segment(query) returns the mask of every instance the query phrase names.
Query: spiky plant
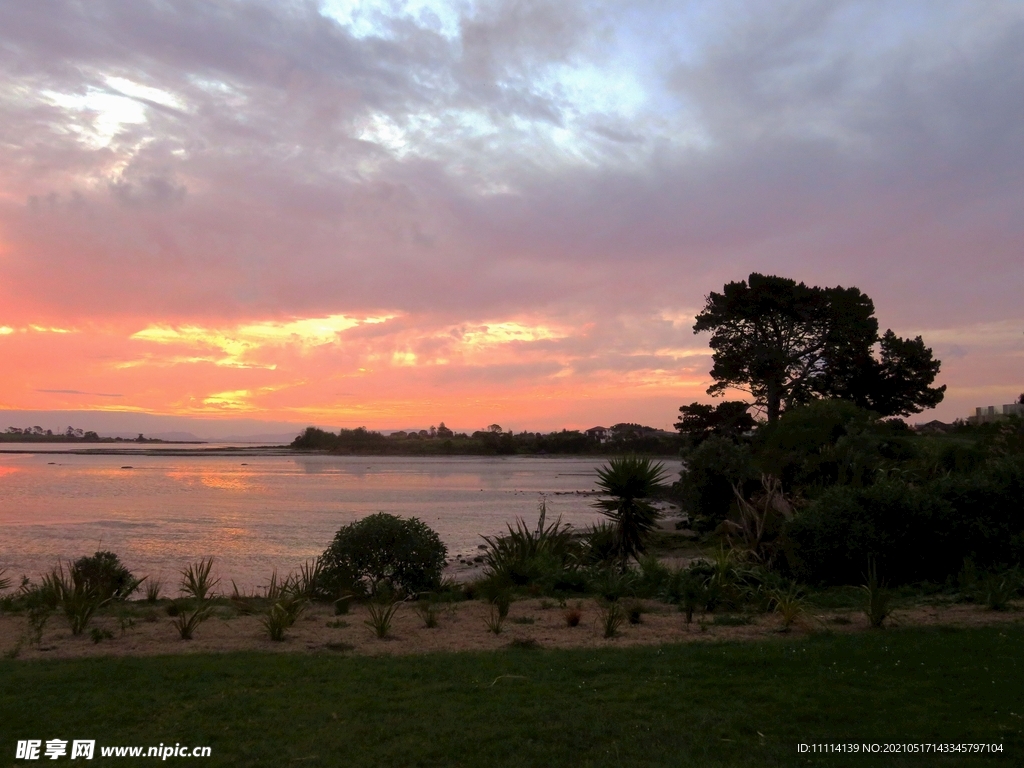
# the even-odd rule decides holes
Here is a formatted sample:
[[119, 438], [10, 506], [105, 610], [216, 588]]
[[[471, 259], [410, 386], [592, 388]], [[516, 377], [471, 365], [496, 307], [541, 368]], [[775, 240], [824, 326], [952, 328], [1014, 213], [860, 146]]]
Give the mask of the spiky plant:
[[630, 558], [637, 558], [645, 552], [648, 539], [661, 514], [647, 501], [666, 480], [664, 466], [646, 457], [629, 455], [611, 459], [605, 467], [598, 469], [597, 485], [604, 497], [594, 504], [611, 522], [615, 530], [614, 548], [622, 572], [626, 571]]
[[364, 622], [373, 632], [377, 638], [384, 639], [390, 635], [391, 624], [400, 604], [399, 601], [388, 603], [371, 603], [368, 607], [369, 619]]
[[425, 628], [437, 628], [439, 624], [438, 610], [435, 604], [428, 601], [417, 603], [416, 611], [420, 616], [424, 623]]
[[307, 600], [302, 593], [289, 593], [284, 595], [272, 605], [267, 614], [261, 617], [261, 622], [268, 632], [270, 639], [276, 641], [283, 641], [286, 630], [292, 627], [307, 605]]
[[152, 579], [148, 581], [145, 591], [147, 603], [156, 603], [159, 599], [162, 587], [162, 581], [158, 579]]
[[791, 626], [805, 614], [805, 601], [796, 585], [792, 585], [788, 588], [772, 590], [770, 603], [775, 613], [779, 614], [782, 619], [783, 630], [788, 631]]
[[601, 622], [604, 638], [609, 639], [618, 635], [618, 631], [626, 617], [622, 607], [616, 602], [606, 602], [600, 610]]
[[196, 563], [189, 564], [182, 572], [182, 582], [181, 591], [201, 602], [205, 601], [212, 596], [214, 587], [219, 583], [220, 579], [210, 580], [213, 561], [212, 557], [202, 559]]
[[562, 523], [560, 517], [550, 524], [546, 524], [546, 502], [541, 501], [537, 528], [530, 528], [521, 517], [516, 519], [515, 526], [507, 524], [508, 533], [494, 537], [482, 536], [487, 546], [484, 554], [485, 574], [490, 577], [520, 585], [524, 585], [536, 579], [548, 567], [565, 568], [569, 566], [578, 548], [570, 525]]
[[66, 573], [62, 563], [43, 579], [45, 589], [53, 592], [69, 623], [72, 634], [76, 636], [82, 633], [97, 610], [108, 601], [103, 598], [97, 585], [91, 583], [84, 572], [69, 562]]
[[488, 630], [496, 635], [502, 632], [506, 616], [502, 614], [498, 606], [492, 605], [489, 612], [488, 617], [484, 620]]
[[177, 630], [182, 640], [191, 640], [196, 629], [211, 616], [214, 606], [207, 601], [201, 601], [190, 610], [180, 608], [172, 619], [172, 624]]
[[296, 579], [296, 589], [308, 600], [316, 600], [327, 596], [323, 581], [323, 575], [324, 565], [322, 557], [317, 557], [300, 565], [300, 571]]
[[871, 627], [876, 628], [882, 628], [885, 620], [891, 612], [890, 603], [890, 595], [884, 582], [879, 579], [876, 564], [873, 558], [869, 558], [865, 584], [860, 587], [864, 590], [867, 599], [864, 611], [869, 620]]

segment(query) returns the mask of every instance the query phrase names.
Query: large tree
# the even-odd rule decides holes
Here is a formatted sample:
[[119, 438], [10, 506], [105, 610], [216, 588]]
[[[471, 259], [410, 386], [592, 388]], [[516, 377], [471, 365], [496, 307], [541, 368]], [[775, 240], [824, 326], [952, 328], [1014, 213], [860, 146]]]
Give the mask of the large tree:
[[824, 397], [844, 398], [887, 416], [908, 415], [940, 403], [945, 387], [931, 388], [940, 365], [920, 337], [913, 340], [900, 339], [890, 329], [880, 338], [872, 300], [855, 287], [815, 288], [786, 278], [752, 273], [746, 281], [728, 283], [721, 293], [711, 293], [694, 326], [694, 332], [711, 331], [714, 383], [707, 392], [716, 396], [731, 388], [749, 392], [773, 423], [784, 408]]

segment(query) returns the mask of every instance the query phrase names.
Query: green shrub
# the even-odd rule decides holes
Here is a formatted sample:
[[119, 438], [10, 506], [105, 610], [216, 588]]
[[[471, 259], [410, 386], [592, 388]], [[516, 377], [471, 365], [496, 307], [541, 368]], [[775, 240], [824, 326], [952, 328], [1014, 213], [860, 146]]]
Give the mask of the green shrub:
[[401, 603], [399, 602], [388, 603], [384, 602], [375, 602], [368, 605], [368, 611], [369, 619], [364, 621], [378, 639], [386, 639], [390, 634], [391, 625]]
[[415, 609], [423, 621], [424, 627], [430, 629], [439, 627], [439, 619], [437, 607], [433, 602], [425, 601], [417, 604]]
[[867, 486], [874, 483], [880, 470], [894, 463], [903, 463], [917, 455], [912, 437], [908, 437], [905, 425], [881, 420], [877, 414], [842, 400], [821, 400], [786, 411], [777, 423], [759, 431], [754, 445], [760, 470], [781, 479], [786, 490], [800, 488], [810, 492], [835, 485]]
[[704, 532], [714, 529], [728, 514], [734, 500], [733, 485], [743, 486], [757, 476], [750, 449], [745, 445], [740, 445], [725, 437], [711, 437], [687, 455], [685, 461], [685, 468], [681, 474], [680, 488], [685, 505], [697, 530]]
[[214, 589], [221, 579], [211, 580], [211, 574], [213, 558], [202, 558], [198, 563], [189, 564], [181, 573], [182, 577], [181, 591], [198, 601], [202, 602], [212, 597]]
[[148, 581], [145, 590], [147, 603], [156, 603], [159, 599], [162, 587], [162, 582], [158, 579]]
[[663, 489], [665, 478], [663, 465], [643, 456], [627, 455], [612, 459], [603, 467], [597, 470], [596, 485], [602, 497], [593, 505], [602, 512], [614, 528], [614, 539], [615, 555], [619, 562], [621, 572], [626, 570], [630, 559], [640, 557], [646, 550], [646, 544], [661, 513], [647, 500]]
[[307, 600], [303, 593], [298, 592], [284, 595], [272, 605], [268, 612], [261, 618], [261, 622], [268, 633], [271, 640], [276, 641], [283, 641], [287, 629], [292, 627], [307, 605]]
[[600, 610], [601, 624], [603, 631], [603, 637], [609, 639], [618, 635], [619, 629], [626, 617], [622, 607], [616, 602], [608, 602], [603, 604]]
[[62, 565], [52, 571], [48, 578], [44, 578], [44, 584], [55, 593], [60, 606], [68, 620], [72, 634], [77, 636], [82, 633], [97, 610], [109, 600], [102, 597], [100, 591], [100, 585], [90, 582], [84, 573], [71, 565], [66, 573]]
[[868, 570], [866, 577], [866, 583], [862, 586], [866, 599], [864, 611], [872, 628], [882, 628], [885, 620], [891, 613], [890, 603], [891, 597], [884, 581], [881, 581], [878, 575], [877, 565], [873, 559], [869, 559]]
[[601, 566], [606, 566], [614, 562], [617, 556], [616, 531], [612, 523], [605, 521], [601, 521], [588, 529], [584, 535], [585, 546], [582, 555], [584, 560], [588, 565]]
[[190, 611], [186, 606], [176, 605], [176, 609], [173, 614], [168, 610], [169, 615], [173, 615], [172, 623], [182, 640], [189, 640], [193, 638], [195, 630], [212, 615], [213, 605], [207, 601], [197, 601]]
[[942, 583], [958, 575], [967, 559], [986, 571], [1020, 565], [1024, 559], [1024, 456], [991, 460], [983, 469], [967, 474], [945, 476], [925, 485], [913, 485], [897, 479], [885, 479], [868, 488], [834, 487], [826, 491], [787, 524], [784, 532], [786, 557], [791, 572], [802, 580], [825, 584], [855, 584], [867, 558], [874, 557], [892, 585], [923, 581]]
[[482, 537], [486, 543], [484, 558], [486, 577], [518, 586], [538, 584], [543, 588], [556, 589], [573, 581], [571, 574], [566, 572], [575, 570], [579, 545], [575, 542], [571, 526], [562, 524], [560, 518], [549, 525], [545, 524], [546, 504], [541, 502], [537, 527], [531, 530], [522, 519], [515, 520], [515, 527], [507, 525], [508, 534], [491, 537]]
[[93, 556], [83, 557], [74, 562], [72, 569], [80, 574], [87, 590], [96, 592], [102, 600], [123, 600], [128, 598], [143, 581], [135, 579], [131, 572], [122, 564], [115, 553], [107, 551], [98, 551]]
[[927, 580], [941, 582], [960, 569], [964, 555], [962, 544], [955, 539], [954, 511], [950, 504], [928, 489], [916, 487], [897, 481], [887, 480], [866, 488], [839, 486], [829, 489], [785, 526], [784, 530], [786, 559], [790, 570], [799, 580], [819, 584], [833, 585], [857, 583], [869, 558], [875, 560], [893, 585]]
[[693, 570], [680, 568], [672, 573], [665, 590], [665, 596], [668, 601], [678, 605], [681, 611], [685, 612], [687, 624], [691, 623], [694, 611], [705, 604], [705, 579]]
[[318, 581], [322, 589], [335, 596], [348, 592], [375, 595], [383, 589], [409, 595], [437, 590], [441, 583], [441, 574], [445, 565], [447, 550], [436, 533], [417, 518], [406, 519], [383, 513], [378, 513], [341, 528], [322, 557], [322, 572]]
[[485, 619], [485, 624], [488, 630], [494, 634], [500, 634], [503, 629], [503, 625], [506, 619], [507, 613], [503, 614], [498, 605], [492, 605], [488, 615]]
[[979, 568], [988, 569], [1024, 564], [1024, 457], [993, 459], [980, 470], [967, 474], [952, 474], [941, 478], [931, 485], [935, 493], [954, 509], [950, 533], [961, 557], [970, 557]]

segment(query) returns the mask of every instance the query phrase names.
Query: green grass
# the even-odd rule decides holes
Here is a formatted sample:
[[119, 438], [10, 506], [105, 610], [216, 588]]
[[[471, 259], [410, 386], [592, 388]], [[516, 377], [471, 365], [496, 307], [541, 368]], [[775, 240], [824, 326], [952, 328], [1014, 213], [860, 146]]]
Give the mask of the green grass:
[[[1024, 625], [964, 630], [904, 629], [736, 644], [704, 644], [566, 651], [542, 650], [368, 658], [327, 651], [322, 654], [237, 654], [51, 661], [0, 661], [1, 765], [13, 760], [16, 739], [95, 738], [99, 745], [181, 743], [212, 746], [214, 756], [202, 765], [335, 766], [919, 766], [1019, 764], [1024, 754]], [[797, 755], [796, 743], [977, 741], [1005, 745], [1001, 757], [911, 756], [901, 758]]]

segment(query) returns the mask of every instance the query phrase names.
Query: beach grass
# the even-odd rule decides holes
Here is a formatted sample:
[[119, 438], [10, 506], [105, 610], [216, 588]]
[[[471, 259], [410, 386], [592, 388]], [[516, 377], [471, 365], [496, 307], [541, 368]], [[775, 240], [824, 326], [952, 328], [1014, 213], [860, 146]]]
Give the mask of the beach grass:
[[[909, 766], [1018, 764], [1024, 754], [1024, 626], [1017, 624], [967, 629], [897, 628], [846, 635], [820, 634], [742, 643], [703, 643], [590, 650], [530, 650], [389, 657], [358, 657], [334, 650], [316, 654], [229, 654], [38, 661], [0, 660], [0, 711], [4, 712], [0, 765], [13, 760], [16, 739], [95, 738], [98, 745], [188, 744], [213, 747], [203, 765], [334, 766]], [[797, 744], [882, 743], [1001, 743], [1004, 752], [984, 757], [957, 755], [863, 756], [797, 754]]]

